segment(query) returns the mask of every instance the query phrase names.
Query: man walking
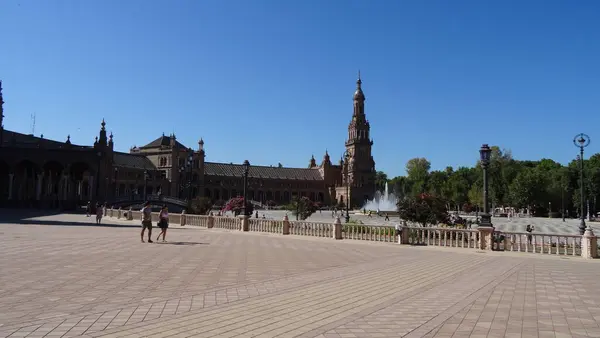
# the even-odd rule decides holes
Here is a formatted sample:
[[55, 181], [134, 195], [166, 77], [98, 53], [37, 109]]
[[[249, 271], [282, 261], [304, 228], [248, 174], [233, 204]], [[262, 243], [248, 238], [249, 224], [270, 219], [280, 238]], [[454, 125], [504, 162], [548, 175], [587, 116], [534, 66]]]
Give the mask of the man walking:
[[151, 239], [152, 227], [152, 211], [150, 206], [150, 202], [146, 202], [143, 207], [141, 211], [142, 211], [142, 225], [141, 238], [141, 242], [144, 243], [144, 233], [147, 227], [148, 231], [148, 243], [154, 243]]

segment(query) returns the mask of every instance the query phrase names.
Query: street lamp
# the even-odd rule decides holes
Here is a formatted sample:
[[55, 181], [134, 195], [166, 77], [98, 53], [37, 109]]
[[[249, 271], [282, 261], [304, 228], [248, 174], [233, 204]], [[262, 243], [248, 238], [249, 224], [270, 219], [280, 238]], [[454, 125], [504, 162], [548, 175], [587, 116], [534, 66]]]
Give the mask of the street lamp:
[[349, 224], [350, 218], [349, 213], [350, 199], [349, 186], [350, 182], [349, 181], [349, 163], [350, 155], [347, 149], [344, 153], [345, 163], [345, 169], [346, 189], [346, 209], [345, 222]]
[[562, 221], [565, 222], [565, 213], [564, 196], [564, 192], [565, 188], [564, 185], [561, 184], [561, 207]]
[[144, 176], [144, 181], [143, 198], [144, 202], [146, 202], [147, 196], [147, 182], [149, 177], [147, 170], [144, 170], [143, 174]]
[[114, 199], [115, 201], [119, 194], [118, 181], [118, 169], [116, 166], [114, 169], [114, 175], [115, 193], [115, 197]]
[[580, 221], [579, 230], [581, 235], [583, 235], [586, 229], [585, 217], [584, 202], [585, 195], [584, 192], [584, 164], [583, 160], [584, 152], [584, 148], [590, 144], [590, 139], [588, 135], [581, 133], [576, 135], [573, 141], [574, 145], [580, 149], [580, 153], [579, 157], [580, 161]]
[[485, 227], [492, 227], [490, 212], [489, 214], [488, 189], [488, 176], [487, 170], [490, 163], [491, 152], [491, 148], [487, 144], [483, 144], [480, 150], [480, 155], [481, 165], [483, 169], [483, 212], [481, 218], [480, 226]]
[[243, 161], [243, 209], [242, 211], [244, 216], [248, 216], [247, 200], [247, 196], [248, 178], [250, 164], [248, 160]]
[[192, 176], [193, 154], [193, 151], [190, 147], [188, 150], [188, 156], [186, 166], [187, 164], [188, 174], [188, 192], [187, 196], [188, 200], [191, 200], [191, 196], [192, 188], [191, 190]]

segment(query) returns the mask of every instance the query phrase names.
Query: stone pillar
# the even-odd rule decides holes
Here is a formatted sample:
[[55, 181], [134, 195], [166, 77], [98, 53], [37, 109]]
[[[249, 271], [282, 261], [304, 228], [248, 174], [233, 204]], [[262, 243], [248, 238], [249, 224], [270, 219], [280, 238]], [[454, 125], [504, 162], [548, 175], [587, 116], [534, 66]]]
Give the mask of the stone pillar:
[[476, 229], [479, 231], [479, 241], [480, 249], [483, 250], [492, 250], [493, 248], [493, 237], [494, 227], [485, 227], [481, 226]]
[[185, 226], [186, 224], [186, 212], [184, 209], [181, 213], [180, 222], [180, 226]]
[[591, 228], [587, 227], [585, 232], [582, 237], [581, 248], [581, 254], [582, 258], [591, 259], [598, 258], [598, 253], [597, 238], [593, 232]]
[[339, 216], [337, 216], [333, 225], [333, 238], [337, 240], [339, 240], [343, 239], [343, 233], [342, 235], [343, 226], [341, 222], [341, 220]]
[[105, 204], [103, 207], [103, 214], [106, 218], [108, 209]]
[[117, 218], [120, 219], [122, 215], [122, 211], [121, 207], [119, 207], [117, 215]]
[[13, 199], [13, 184], [14, 174], [12, 173], [9, 174], [8, 191], [8, 199], [11, 200]]
[[127, 220], [131, 220], [132, 222], [133, 218], [133, 211], [131, 206], [130, 205], [127, 216]]
[[90, 176], [89, 180], [88, 181], [88, 196], [89, 200], [93, 200], [94, 192], [94, 176]]
[[212, 212], [210, 216], [209, 214], [207, 228], [210, 229], [214, 227], [214, 223], [215, 219], [213, 215], [212, 216]]
[[289, 235], [290, 233], [290, 224], [289, 219], [287, 213], [284, 217], [283, 222], [282, 234], [285, 235]]
[[249, 231], [249, 216], [245, 215], [241, 215], [239, 216], [241, 223], [241, 231], [245, 232]]
[[39, 174], [37, 175], [36, 190], [36, 200], [38, 200], [39, 201], [41, 199], [42, 187], [43, 174]]
[[410, 242], [409, 238], [410, 230], [407, 225], [406, 222], [403, 222], [403, 224], [400, 233], [398, 237], [398, 244], [411, 244], [408, 242]]

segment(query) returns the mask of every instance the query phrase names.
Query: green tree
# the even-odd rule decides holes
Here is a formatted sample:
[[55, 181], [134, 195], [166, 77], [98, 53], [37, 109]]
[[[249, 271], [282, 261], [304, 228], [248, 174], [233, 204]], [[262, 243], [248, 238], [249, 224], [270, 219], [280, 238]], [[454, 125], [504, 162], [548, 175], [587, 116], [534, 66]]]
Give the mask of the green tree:
[[428, 185], [428, 189], [427, 189], [429, 193], [440, 197], [443, 197], [447, 179], [448, 179], [446, 172], [440, 171], [432, 171], [429, 175], [428, 182], [427, 180]]
[[304, 220], [311, 216], [315, 212], [318, 210], [318, 205], [305, 196], [300, 198], [294, 198], [291, 203], [285, 206], [285, 210], [291, 211], [294, 216], [298, 216], [299, 220]]
[[212, 209], [213, 205], [213, 204], [210, 199], [211, 198], [203, 197], [197, 197], [188, 202], [188, 211], [193, 214], [199, 214], [203, 215], [207, 213]]
[[435, 226], [440, 223], [448, 223], [449, 216], [446, 207], [446, 203], [442, 198], [428, 194], [421, 194], [415, 197], [408, 197], [399, 201], [397, 206], [398, 208], [399, 217], [404, 220], [421, 224], [424, 227], [430, 225]]
[[427, 188], [427, 180], [429, 176], [429, 171], [431, 166], [429, 161], [424, 158], [413, 158], [408, 161], [406, 165], [407, 177], [411, 183], [412, 187], [411, 191], [413, 196], [426, 192]]
[[542, 172], [536, 168], [527, 168], [519, 173], [515, 179], [511, 184], [510, 189], [510, 196], [515, 206], [524, 208], [527, 207], [534, 211], [542, 205], [542, 201], [545, 193], [547, 181], [545, 180]]
[[377, 190], [379, 191], [383, 191], [385, 188], [386, 183], [388, 183], [388, 179], [387, 174], [386, 174], [382, 171], [377, 171], [375, 177], [375, 185]]

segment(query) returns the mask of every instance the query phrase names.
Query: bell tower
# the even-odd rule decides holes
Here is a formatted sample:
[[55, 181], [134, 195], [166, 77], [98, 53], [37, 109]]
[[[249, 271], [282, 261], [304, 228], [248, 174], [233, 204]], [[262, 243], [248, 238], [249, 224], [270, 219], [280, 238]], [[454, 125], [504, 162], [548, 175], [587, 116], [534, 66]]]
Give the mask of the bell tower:
[[3, 123], [3, 117], [4, 119], [3, 110], [3, 104], [4, 104], [2, 92], [2, 82], [0, 79], [0, 147], [4, 146], [3, 145], [4, 128]]
[[350, 189], [350, 198], [352, 206], [362, 206], [367, 199], [372, 199], [375, 192], [375, 164], [371, 153], [373, 142], [370, 136], [370, 126], [365, 114], [365, 96], [362, 89], [362, 82], [359, 71], [358, 75], [357, 86], [353, 96], [353, 114], [348, 127], [348, 137], [345, 143], [347, 155], [347, 159], [343, 164], [343, 180], [344, 186], [349, 183]]

